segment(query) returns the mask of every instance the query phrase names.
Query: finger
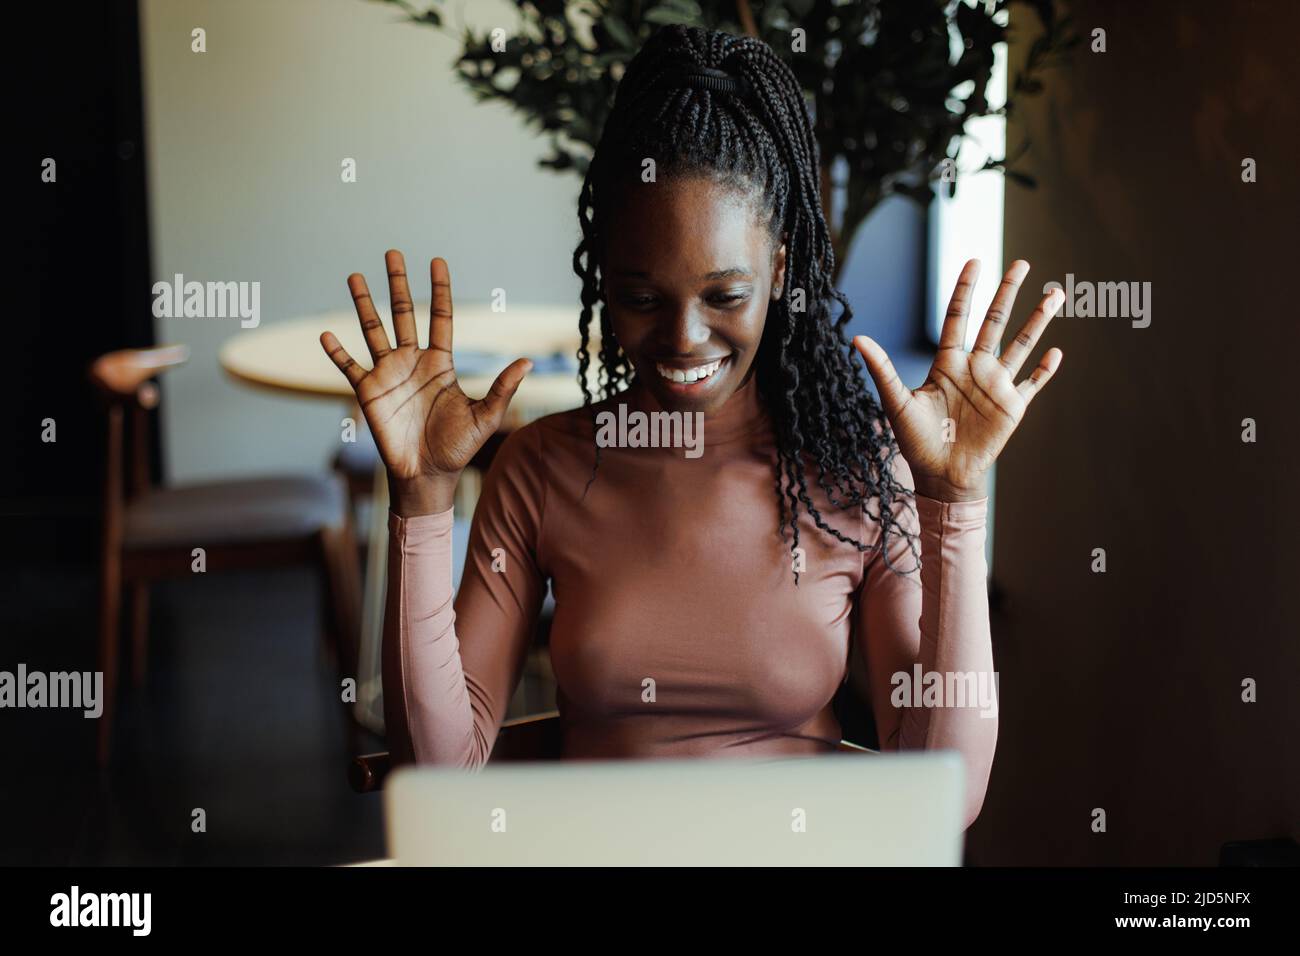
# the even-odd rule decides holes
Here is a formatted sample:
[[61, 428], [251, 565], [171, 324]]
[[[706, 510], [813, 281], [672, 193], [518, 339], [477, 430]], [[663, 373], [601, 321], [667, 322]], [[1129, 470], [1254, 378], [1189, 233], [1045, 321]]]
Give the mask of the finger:
[[390, 303], [396, 340], [398, 347], [418, 345], [413, 304], [409, 288], [403, 255], [397, 250], [389, 250], [385, 257], [389, 283]]
[[892, 421], [911, 399], [911, 392], [901, 381], [892, 362], [882, 348], [868, 336], [860, 335], [853, 339], [854, 345], [862, 355], [867, 366], [868, 371], [876, 385], [884, 410]]
[[1054, 347], [1048, 351], [1028, 379], [1022, 382], [1017, 386], [1017, 390], [1028, 405], [1047, 383], [1059, 367], [1063, 358], [1063, 352], [1058, 348]]
[[1023, 260], [1015, 260], [1006, 273], [981, 326], [973, 350], [995, 354], [998, 348], [1014, 303], [1017, 291], [1030, 269], [1029, 264]]
[[321, 345], [334, 363], [343, 373], [353, 388], [365, 377], [366, 370], [357, 364], [346, 351], [332, 332], [326, 331], [320, 337]]
[[429, 344], [430, 349], [446, 352], [450, 356], [452, 348], [453, 315], [451, 289], [449, 271], [446, 261], [439, 256], [431, 260], [430, 269], [432, 288], [432, 299], [430, 319]]
[[965, 265], [960, 274], [943, 323], [939, 344], [939, 350], [953, 348], [964, 349], [965, 338], [967, 323], [973, 291], [980, 271], [980, 261], [972, 258]]
[[361, 274], [355, 273], [348, 277], [348, 284], [367, 345], [372, 357], [376, 361], [390, 350], [388, 338], [381, 321], [376, 311], [365, 280]]
[[1064, 302], [1064, 294], [1061, 290], [1055, 289], [1044, 297], [1000, 358], [1001, 362], [1013, 377], [1018, 373], [1023, 363], [1054, 316]]
[[524, 357], [512, 363], [498, 375], [483, 400], [487, 416], [494, 429], [499, 426], [516, 391], [526, 375], [533, 367], [533, 363]]

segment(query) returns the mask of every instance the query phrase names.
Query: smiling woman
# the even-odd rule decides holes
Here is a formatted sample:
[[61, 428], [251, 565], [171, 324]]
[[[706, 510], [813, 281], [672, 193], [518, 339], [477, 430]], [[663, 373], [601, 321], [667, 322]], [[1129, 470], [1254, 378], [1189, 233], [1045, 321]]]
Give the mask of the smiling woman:
[[[503, 371], [484, 400], [472, 401], [460, 390], [452, 360], [452, 297], [446, 262], [433, 259], [429, 348], [420, 349], [402, 254], [386, 255], [396, 343], [388, 341], [362, 276], [348, 279], [375, 368], [367, 372], [326, 332], [321, 343], [354, 387], [388, 470], [392, 505], [384, 668], [386, 721], [396, 759], [477, 767], [487, 760], [524, 662], [548, 582], [557, 604], [550, 638], [566, 757], [749, 756], [831, 752], [841, 739], [831, 703], [855, 645], [867, 663], [881, 750], [955, 748], [966, 761], [966, 822], [980, 812], [996, 742], [997, 716], [958, 700], [891, 696], [892, 675], [918, 672], [994, 680], [986, 594], [984, 474], [1061, 358], [1055, 349], [1019, 387], [1012, 382], [1058, 301], [1045, 298], [1003, 357], [995, 353], [1027, 263], [1016, 262], [1003, 280], [970, 354], [960, 348], [977, 268], [972, 261], [959, 278], [931, 376], [914, 392], [904, 388], [880, 346], [861, 336], [851, 349], [842, 332], [850, 309], [832, 282], [835, 260], [819, 193], [817, 148], [799, 86], [790, 70], [760, 40], [670, 26], [657, 33], [629, 66], [581, 192], [575, 269], [583, 281], [579, 360], [584, 407], [540, 419], [511, 434], [493, 460], [474, 517], [460, 590], [451, 593], [452, 495], [462, 469], [499, 425], [530, 363], [520, 358]], [[598, 423], [612, 415], [678, 415], [704, 422], [703, 455], [694, 461], [661, 447], [601, 441]], [[589, 338], [599, 308], [599, 396], [588, 391]], [[860, 373], [859, 352], [877, 385], [884, 408], [873, 399]]]

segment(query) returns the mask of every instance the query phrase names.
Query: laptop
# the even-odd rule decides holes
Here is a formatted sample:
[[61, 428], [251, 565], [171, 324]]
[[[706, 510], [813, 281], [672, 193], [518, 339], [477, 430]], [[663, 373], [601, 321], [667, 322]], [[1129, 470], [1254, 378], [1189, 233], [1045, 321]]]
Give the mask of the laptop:
[[865, 756], [838, 754], [775, 759], [717, 758], [501, 763], [474, 772], [442, 767], [404, 767], [394, 772], [385, 787], [388, 852], [398, 865], [435, 866], [813, 866], [960, 866], [963, 841], [963, 764], [954, 750]]

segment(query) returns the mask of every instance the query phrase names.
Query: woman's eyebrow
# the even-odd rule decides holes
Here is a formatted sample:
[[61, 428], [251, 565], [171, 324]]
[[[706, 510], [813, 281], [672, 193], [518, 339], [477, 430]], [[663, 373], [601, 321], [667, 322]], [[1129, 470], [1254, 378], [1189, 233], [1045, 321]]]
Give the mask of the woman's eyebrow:
[[[700, 277], [707, 280], [713, 280], [740, 277], [745, 278], [752, 278], [753, 272], [746, 266], [734, 266], [708, 273]], [[638, 278], [650, 278], [650, 274], [644, 271], [617, 269], [612, 271], [617, 275]]]

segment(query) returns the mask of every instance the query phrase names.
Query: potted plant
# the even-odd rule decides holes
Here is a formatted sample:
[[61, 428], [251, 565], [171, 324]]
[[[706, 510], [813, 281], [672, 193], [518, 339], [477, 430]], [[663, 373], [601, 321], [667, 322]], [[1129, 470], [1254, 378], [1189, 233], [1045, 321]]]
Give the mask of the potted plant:
[[[562, 172], [585, 173], [624, 68], [650, 34], [664, 24], [680, 23], [759, 37], [786, 59], [806, 92], [821, 152], [824, 211], [832, 233], [837, 269], [842, 269], [855, 233], [877, 205], [894, 193], [928, 204], [938, 183], [955, 194], [958, 172], [998, 171], [1031, 188], [1034, 180], [1011, 166], [1029, 149], [1028, 141], [974, 170], [957, 170], [955, 163], [969, 123], [979, 117], [1011, 113], [1018, 98], [1040, 92], [1043, 72], [1078, 39], [1054, 0], [556, 0], [517, 0], [519, 19], [516, 31], [463, 29], [455, 69], [477, 98], [506, 102], [549, 140], [551, 152], [540, 164]], [[1008, 40], [1011, 7], [1021, 7], [1038, 30], [1022, 65], [1009, 83], [1005, 105], [992, 106], [986, 96], [993, 70], [995, 46]], [[440, 0], [377, 0], [401, 7], [410, 20], [449, 32]], [[832, 217], [832, 191], [843, 197]]]

